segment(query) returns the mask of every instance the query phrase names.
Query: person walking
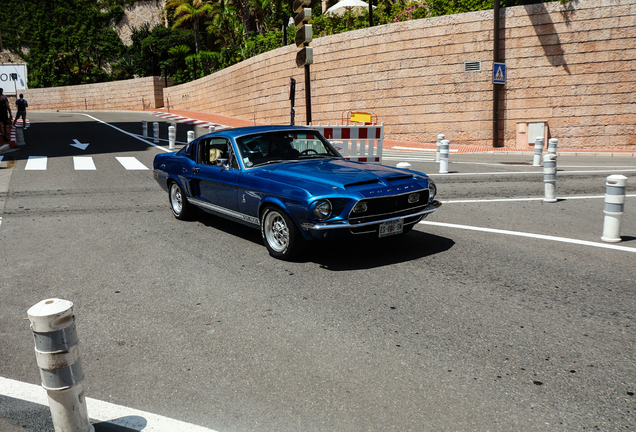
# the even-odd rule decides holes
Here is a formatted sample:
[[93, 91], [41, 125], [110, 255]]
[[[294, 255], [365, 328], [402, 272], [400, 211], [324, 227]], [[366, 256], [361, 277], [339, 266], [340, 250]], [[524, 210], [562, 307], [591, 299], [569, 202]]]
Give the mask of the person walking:
[[18, 99], [16, 101], [17, 110], [15, 119], [13, 121], [13, 125], [15, 128], [17, 120], [21, 117], [22, 117], [23, 121], [23, 128], [27, 127], [26, 126], [26, 109], [28, 105], [27, 101], [23, 98], [23, 94], [20, 94]]
[[8, 143], [10, 139], [10, 127], [12, 118], [12, 114], [11, 110], [7, 96], [3, 94], [3, 88], [0, 88], [0, 126], [4, 142]]

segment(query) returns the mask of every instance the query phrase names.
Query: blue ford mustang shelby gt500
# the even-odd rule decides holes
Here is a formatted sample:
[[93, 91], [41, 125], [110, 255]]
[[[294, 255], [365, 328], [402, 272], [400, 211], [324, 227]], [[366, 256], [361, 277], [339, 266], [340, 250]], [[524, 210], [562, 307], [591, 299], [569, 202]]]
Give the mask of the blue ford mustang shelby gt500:
[[159, 154], [154, 158], [153, 173], [156, 180], [168, 194], [171, 209], [176, 219], [187, 219], [193, 216], [195, 207], [261, 230], [264, 243], [271, 255], [281, 259], [290, 259], [298, 253], [307, 240], [344, 238], [364, 234], [382, 237], [409, 232], [418, 222], [442, 205], [436, 199], [436, 185], [427, 175], [413, 171], [345, 160], [319, 132], [308, 127], [292, 126], [254, 126], [222, 130], [200, 137], [176, 152]]

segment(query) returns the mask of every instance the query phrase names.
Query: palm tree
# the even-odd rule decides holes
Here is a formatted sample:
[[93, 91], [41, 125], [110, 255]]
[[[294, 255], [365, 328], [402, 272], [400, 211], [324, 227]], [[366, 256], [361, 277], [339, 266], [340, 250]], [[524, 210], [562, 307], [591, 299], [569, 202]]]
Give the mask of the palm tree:
[[214, 18], [215, 13], [213, 7], [208, 3], [203, 0], [169, 0], [163, 10], [168, 10], [176, 7], [173, 16], [176, 20], [173, 26], [173, 29], [178, 27], [189, 28], [191, 24], [195, 34], [195, 51], [197, 55], [200, 50], [200, 34], [199, 27], [201, 20]]

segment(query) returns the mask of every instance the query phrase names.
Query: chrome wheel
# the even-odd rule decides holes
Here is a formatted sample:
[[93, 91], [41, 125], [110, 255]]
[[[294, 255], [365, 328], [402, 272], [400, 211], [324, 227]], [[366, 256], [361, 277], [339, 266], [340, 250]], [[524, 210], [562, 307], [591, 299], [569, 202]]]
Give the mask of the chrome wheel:
[[193, 212], [193, 208], [188, 202], [183, 191], [179, 185], [173, 182], [170, 186], [169, 193], [169, 198], [171, 209], [173, 214], [176, 218], [181, 220], [185, 220], [189, 218]]
[[273, 210], [266, 213], [263, 223], [263, 233], [270, 248], [277, 252], [284, 252], [289, 247], [290, 237], [289, 229], [285, 220], [281, 214], [277, 210]]

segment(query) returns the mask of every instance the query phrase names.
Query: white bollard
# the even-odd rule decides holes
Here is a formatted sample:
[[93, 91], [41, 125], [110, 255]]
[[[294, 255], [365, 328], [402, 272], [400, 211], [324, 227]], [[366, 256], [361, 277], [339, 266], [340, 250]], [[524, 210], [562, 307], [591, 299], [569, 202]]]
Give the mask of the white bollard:
[[541, 159], [543, 150], [544, 142], [544, 138], [542, 137], [536, 137], [535, 142], [534, 151], [533, 166], [541, 166]]
[[556, 154], [547, 154], [543, 156], [545, 192], [545, 196], [542, 202], [557, 202], [556, 195], [556, 176], [557, 170], [556, 166], [557, 162], [556, 160], [557, 158]]
[[620, 175], [609, 175], [606, 180], [606, 196], [605, 194], [604, 223], [602, 241], [614, 243], [621, 242], [620, 231], [621, 220], [624, 210], [626, 185], [627, 177]]
[[193, 130], [187, 132], [187, 143], [189, 143], [195, 139], [195, 134]]
[[449, 151], [450, 141], [448, 140], [442, 140], [440, 147], [440, 164], [439, 173], [448, 173], [448, 163]]
[[209, 126], [208, 129], [208, 133], [212, 133], [216, 131], [216, 130], [215, 126]]
[[441, 134], [439, 134], [438, 136], [437, 134], [437, 139], [436, 146], [437, 144], [436, 151], [436, 157], [435, 161], [438, 162], [440, 162], [440, 150], [441, 142], [445, 139], [445, 135]]
[[169, 126], [168, 128], [169, 148], [171, 150], [175, 149], [176, 134], [176, 130], [175, 126]]
[[142, 133], [144, 138], [147, 138], [148, 136], [148, 131], [147, 122], [146, 120], [142, 120]]
[[549, 139], [548, 150], [548, 154], [552, 154], [556, 155], [557, 153], [558, 139], [554, 138], [550, 138], [552, 139]]
[[94, 428], [89, 421], [82, 381], [84, 377], [81, 362], [79, 347], [79, 340], [76, 329], [72, 302], [56, 298], [42, 301], [33, 306], [27, 311], [34, 337], [36, 358], [40, 372], [43, 388], [47, 391], [53, 424], [55, 432], [94, 432]]
[[396, 165], [396, 168], [407, 169], [411, 169], [411, 164], [406, 162], [401, 162]]
[[155, 144], [159, 143], [159, 123], [157, 122], [153, 122], [153, 130], [154, 142]]

